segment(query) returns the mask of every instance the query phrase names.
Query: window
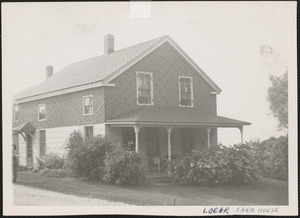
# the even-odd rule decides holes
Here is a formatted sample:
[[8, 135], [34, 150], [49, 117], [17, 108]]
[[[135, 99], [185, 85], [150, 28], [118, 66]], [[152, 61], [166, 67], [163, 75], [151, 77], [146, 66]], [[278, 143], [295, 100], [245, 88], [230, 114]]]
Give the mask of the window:
[[84, 96], [83, 99], [83, 113], [84, 115], [88, 115], [93, 114], [93, 96]]
[[180, 106], [194, 107], [193, 106], [193, 87], [192, 78], [190, 77], [181, 77], [180, 75], [179, 80], [179, 96]]
[[137, 104], [140, 105], [152, 105], [153, 103], [153, 78], [152, 73], [147, 73], [137, 72]]
[[40, 152], [40, 157], [42, 157], [46, 155], [46, 131], [44, 130], [40, 130], [39, 132], [39, 136]]
[[93, 126], [85, 126], [85, 137], [86, 139], [92, 137], [93, 137]]
[[19, 120], [19, 106], [18, 105], [14, 105], [14, 122], [18, 122]]
[[38, 116], [39, 121], [45, 120], [46, 118], [46, 114], [45, 105], [44, 104], [42, 105], [37, 106], [39, 107], [39, 111]]

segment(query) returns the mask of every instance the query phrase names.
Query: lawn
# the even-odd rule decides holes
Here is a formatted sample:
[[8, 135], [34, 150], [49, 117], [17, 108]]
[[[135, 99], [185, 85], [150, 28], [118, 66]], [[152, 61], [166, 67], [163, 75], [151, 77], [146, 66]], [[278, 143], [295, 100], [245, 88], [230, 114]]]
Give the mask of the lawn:
[[37, 188], [44, 189], [77, 196], [96, 198], [105, 200], [122, 202], [135, 205], [155, 205], [159, 206], [166, 205], [179, 205], [288, 205], [288, 184], [284, 182], [263, 178], [254, 185], [240, 186], [207, 187], [191, 186], [185, 186], [169, 183], [153, 184], [149, 184], [142, 186], [117, 186], [91, 182], [83, 180], [71, 178], [48, 178], [29, 171], [20, 171], [18, 174], [18, 184]]

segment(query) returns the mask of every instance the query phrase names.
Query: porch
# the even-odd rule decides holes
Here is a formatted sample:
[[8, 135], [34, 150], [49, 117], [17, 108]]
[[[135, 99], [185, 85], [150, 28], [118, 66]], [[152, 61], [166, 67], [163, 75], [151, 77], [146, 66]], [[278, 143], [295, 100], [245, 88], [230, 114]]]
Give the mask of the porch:
[[193, 108], [167, 107], [152, 106], [150, 107], [143, 107], [110, 120], [106, 122], [109, 128], [109, 132], [108, 137], [117, 139], [116, 142], [124, 146], [128, 146], [133, 150], [144, 153], [148, 163], [149, 169], [155, 168], [159, 170], [163, 168], [164, 162], [183, 155], [192, 150], [201, 150], [218, 144], [217, 131], [218, 128], [235, 128], [239, 130], [241, 135], [241, 143], [243, 143], [243, 125], [250, 125], [250, 123], [205, 113]]
[[20, 163], [19, 152], [19, 136], [20, 134], [23, 138], [25, 142], [26, 147], [24, 152], [25, 154], [24, 156], [25, 160], [21, 162], [25, 162], [27, 167], [30, 168], [34, 167], [33, 166], [33, 135], [36, 129], [35, 128], [30, 122], [26, 122], [22, 124], [17, 126], [12, 130], [13, 138], [13, 143], [16, 147], [17, 151], [13, 153], [17, 154], [18, 163]]

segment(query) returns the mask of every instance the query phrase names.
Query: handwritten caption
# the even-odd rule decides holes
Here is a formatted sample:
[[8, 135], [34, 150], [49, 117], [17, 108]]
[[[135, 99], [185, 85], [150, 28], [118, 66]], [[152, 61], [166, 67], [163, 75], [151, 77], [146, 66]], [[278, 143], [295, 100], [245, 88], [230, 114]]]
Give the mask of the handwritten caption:
[[205, 207], [203, 210], [203, 214], [267, 214], [278, 213], [279, 211], [279, 207], [261, 207], [257, 208], [251, 207], [239, 207], [235, 208], [225, 207]]

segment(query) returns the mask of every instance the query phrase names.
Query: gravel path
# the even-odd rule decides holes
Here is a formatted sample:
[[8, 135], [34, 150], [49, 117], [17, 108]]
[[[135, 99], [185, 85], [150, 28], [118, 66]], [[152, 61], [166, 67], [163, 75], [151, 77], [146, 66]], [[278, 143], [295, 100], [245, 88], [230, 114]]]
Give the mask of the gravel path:
[[112, 202], [105, 200], [96, 199], [80, 197], [58, 193], [56, 192], [39, 189], [24, 186], [20, 185], [14, 185], [14, 205], [17, 206], [70, 206], [74, 205], [83, 206], [129, 206], [129, 204], [118, 202]]

